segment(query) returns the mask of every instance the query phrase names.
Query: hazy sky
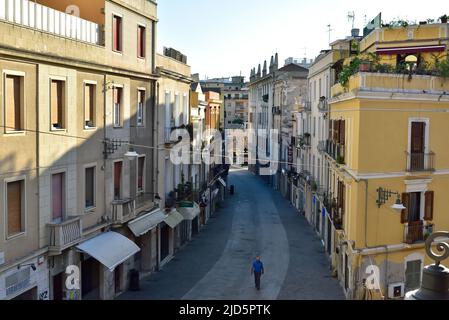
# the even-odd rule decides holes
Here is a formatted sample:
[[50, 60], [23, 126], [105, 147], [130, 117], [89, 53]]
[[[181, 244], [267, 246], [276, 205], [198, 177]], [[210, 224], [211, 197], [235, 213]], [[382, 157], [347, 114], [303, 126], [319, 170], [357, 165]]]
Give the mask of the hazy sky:
[[164, 46], [172, 47], [186, 54], [193, 73], [200, 73], [201, 78], [237, 75], [241, 73], [248, 78], [251, 69], [278, 51], [281, 65], [288, 56], [303, 58], [306, 52], [308, 59], [316, 57], [320, 50], [328, 48], [329, 33], [327, 25], [331, 23], [331, 41], [349, 36], [352, 25], [348, 20], [348, 12], [355, 12], [355, 27], [362, 29], [365, 24], [365, 20], [370, 21], [381, 11], [383, 20], [387, 22], [399, 17], [411, 20], [421, 21], [429, 18], [436, 19], [445, 13], [449, 14], [448, 0], [432, 0], [424, 1], [410, 0], [406, 1], [388, 0], [365, 1], [343, 0], [274, 0], [158, 0], [158, 49], [161, 53]]

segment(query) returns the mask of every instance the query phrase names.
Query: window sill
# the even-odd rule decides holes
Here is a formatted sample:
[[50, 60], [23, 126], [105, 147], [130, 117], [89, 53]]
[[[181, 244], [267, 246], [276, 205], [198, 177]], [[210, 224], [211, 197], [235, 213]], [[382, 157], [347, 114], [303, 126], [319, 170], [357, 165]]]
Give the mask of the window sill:
[[97, 127], [86, 127], [85, 125], [84, 130], [88, 131], [92, 131], [97, 129]]
[[139, 60], [144, 62], [146, 59], [146, 57], [137, 56], [137, 57]]
[[123, 51], [119, 51], [112, 49], [112, 51], [113, 53], [118, 55], [123, 56]]
[[123, 126], [121, 125], [115, 125], [114, 124], [113, 129], [123, 129]]
[[26, 235], [26, 232], [25, 231], [23, 232], [12, 235], [10, 235], [6, 237], [6, 241], [10, 241], [15, 240], [22, 237]]
[[20, 130], [16, 131], [5, 131], [4, 134], [7, 135], [11, 136], [20, 135], [25, 135], [26, 133], [26, 131], [23, 131]]
[[53, 128], [53, 126], [50, 130], [50, 131], [61, 132], [67, 132], [67, 129], [63, 128]]

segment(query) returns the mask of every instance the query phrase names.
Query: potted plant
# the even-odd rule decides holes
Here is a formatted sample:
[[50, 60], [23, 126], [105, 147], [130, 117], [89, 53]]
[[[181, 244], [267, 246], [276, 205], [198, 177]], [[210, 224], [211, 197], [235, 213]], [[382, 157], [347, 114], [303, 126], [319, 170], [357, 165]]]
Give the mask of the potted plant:
[[448, 16], [445, 14], [439, 18], [442, 24], [443, 23], [447, 23], [448, 21]]

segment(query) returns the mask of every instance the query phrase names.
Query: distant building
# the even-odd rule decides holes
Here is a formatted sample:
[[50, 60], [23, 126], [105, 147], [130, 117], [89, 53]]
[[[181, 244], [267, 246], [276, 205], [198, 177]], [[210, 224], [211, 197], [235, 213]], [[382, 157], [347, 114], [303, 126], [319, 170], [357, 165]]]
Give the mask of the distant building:
[[290, 57], [285, 60], [285, 64], [284, 65], [286, 66], [290, 64], [295, 64], [308, 69], [313, 63], [313, 59], [307, 60], [309, 59], [305, 58], [301, 59], [297, 58]]

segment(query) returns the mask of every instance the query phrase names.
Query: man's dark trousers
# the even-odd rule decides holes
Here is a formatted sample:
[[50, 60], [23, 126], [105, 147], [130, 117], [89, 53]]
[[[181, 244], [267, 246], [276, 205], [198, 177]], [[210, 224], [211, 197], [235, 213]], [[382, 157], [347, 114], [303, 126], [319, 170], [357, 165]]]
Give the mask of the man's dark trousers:
[[254, 272], [255, 281], [255, 285], [258, 290], [260, 290], [260, 286], [261, 272]]

